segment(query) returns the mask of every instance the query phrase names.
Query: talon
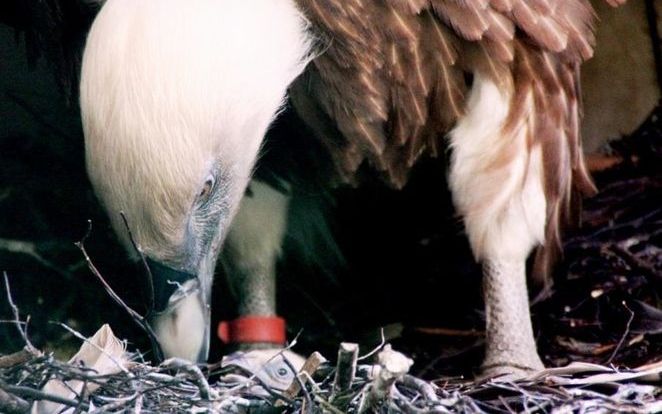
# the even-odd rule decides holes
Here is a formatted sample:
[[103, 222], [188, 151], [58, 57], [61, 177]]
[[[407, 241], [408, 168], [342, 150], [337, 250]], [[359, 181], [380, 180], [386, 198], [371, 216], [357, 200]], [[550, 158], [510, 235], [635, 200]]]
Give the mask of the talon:
[[512, 381], [521, 380], [527, 378], [545, 368], [541, 363], [534, 363], [523, 365], [510, 362], [505, 362], [503, 363], [495, 363], [488, 365], [483, 365], [480, 372], [477, 376], [477, 380], [484, 380], [493, 379], [499, 381]]

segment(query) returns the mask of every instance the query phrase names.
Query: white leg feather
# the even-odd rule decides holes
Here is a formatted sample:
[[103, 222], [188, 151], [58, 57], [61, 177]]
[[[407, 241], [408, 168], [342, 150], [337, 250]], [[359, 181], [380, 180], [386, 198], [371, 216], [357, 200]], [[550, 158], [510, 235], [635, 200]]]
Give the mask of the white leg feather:
[[543, 186], [541, 150], [539, 146], [530, 148], [527, 138], [532, 117], [525, 116], [521, 124], [507, 130], [504, 127], [510, 111], [512, 88], [508, 85], [498, 85], [477, 73], [468, 103], [467, 113], [451, 133], [452, 157], [450, 172], [450, 183], [455, 204], [464, 221], [466, 230], [475, 258], [483, 264], [486, 313], [487, 342], [484, 369], [488, 374], [512, 373], [543, 368], [537, 353], [531, 325], [526, 284], [525, 261], [532, 248], [544, 240], [546, 203]]
[[475, 256], [478, 260], [493, 257], [515, 260], [525, 259], [533, 247], [544, 241], [546, 203], [543, 188], [541, 150], [539, 146], [528, 149], [527, 136], [529, 125], [525, 124], [519, 125], [506, 135], [503, 130], [510, 108], [511, 94], [507, 87], [501, 87], [477, 74], [468, 102], [468, 111], [451, 133], [451, 145], [453, 150], [450, 174], [450, 183], [456, 207], [464, 219], [468, 236]]

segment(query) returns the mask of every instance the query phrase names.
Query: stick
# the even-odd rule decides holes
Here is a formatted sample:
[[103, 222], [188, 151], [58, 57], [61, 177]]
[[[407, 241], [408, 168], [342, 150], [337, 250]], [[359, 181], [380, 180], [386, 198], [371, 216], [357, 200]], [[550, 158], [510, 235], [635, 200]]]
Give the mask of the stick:
[[191, 362], [178, 358], [169, 358], [160, 365], [164, 368], [182, 370], [188, 374], [199, 389], [201, 398], [208, 401], [212, 398], [213, 394], [208, 382], [197, 365], [191, 363]]
[[130, 377], [134, 376], [124, 367], [124, 366], [105, 350], [103, 348], [92, 342], [82, 334], [65, 324], [60, 322], [49, 322], [60, 326], [66, 330], [79, 339], [90, 345], [96, 349], [112, 361], [119, 369]]
[[13, 301], [11, 293], [10, 288], [7, 272], [5, 270], [3, 273], [4, 281], [6, 292], [7, 299], [13, 314], [14, 318], [14, 323], [21, 336], [26, 344], [27, 351], [34, 355], [38, 355], [39, 351], [33, 346], [29, 339], [27, 335], [27, 321], [24, 325], [21, 322], [18, 308]]
[[427, 382], [408, 374], [403, 376], [401, 381], [404, 386], [417, 390], [424, 398], [430, 401], [439, 401], [439, 399], [432, 384]]
[[99, 280], [106, 291], [116, 303], [120, 305], [132, 318], [147, 334], [152, 344], [156, 359], [161, 360], [164, 358], [156, 335], [149, 324], [147, 323], [146, 319], [126, 304], [115, 292], [109, 284], [105, 280], [91, 260], [84, 246], [84, 243], [89, 236], [91, 229], [91, 220], [88, 220], [88, 228], [86, 233], [80, 241], [75, 243], [75, 244], [82, 253], [89, 268], [93, 275]]
[[27, 241], [6, 239], [0, 238], [0, 249], [4, 250], [10, 253], [23, 254], [31, 257], [43, 266], [65, 277], [72, 278], [72, 273], [69, 271], [61, 269], [53, 263], [42, 256], [38, 251], [36, 243]]
[[379, 345], [375, 348], [366, 354], [357, 358], [357, 361], [361, 361], [370, 357], [379, 351], [383, 348], [386, 342], [386, 341], [383, 328], [381, 328], [381, 341]]
[[[34, 400], [45, 400], [73, 407], [77, 407], [79, 405], [79, 401], [73, 400], [55, 395], [50, 394], [24, 386], [15, 386], [6, 384], [0, 381], [0, 388], [9, 393], [12, 394], [23, 397], [28, 397]], [[89, 406], [86, 402], [80, 405], [86, 410], [89, 410]]]
[[393, 351], [390, 345], [386, 345], [382, 351], [378, 354], [378, 362], [381, 369], [378, 372], [375, 379], [366, 396], [361, 403], [358, 410], [359, 414], [368, 412], [381, 401], [387, 398], [395, 381], [401, 378], [406, 374], [413, 363], [413, 361], [399, 352]]
[[[295, 373], [295, 378], [288, 388], [283, 394], [286, 398], [293, 399], [302, 389], [306, 394], [306, 399], [312, 407], [312, 400], [305, 387], [304, 383], [304, 379], [311, 377], [322, 363], [326, 362], [326, 359], [318, 352], [313, 352], [304, 363], [299, 373]], [[287, 358], [283, 354], [283, 360], [294, 373], [294, 368]]]
[[16, 396], [9, 394], [0, 388], [0, 411], [5, 413], [12, 414], [26, 413], [30, 408], [30, 404], [26, 401]]
[[344, 414], [344, 412], [340, 410], [328, 402], [318, 395], [315, 395], [314, 398], [315, 402], [316, 402], [323, 407], [322, 408], [329, 411], [334, 414]]
[[355, 374], [356, 370], [359, 347], [357, 343], [341, 343], [338, 352], [338, 358], [332, 393], [330, 400], [331, 402], [339, 394], [347, 392], [350, 388], [355, 378]]
[[149, 319], [154, 309], [154, 294], [153, 275], [149, 266], [146, 261], [146, 258], [142, 250], [134, 239], [133, 234], [129, 226], [125, 213], [122, 211], [120, 214], [129, 237], [129, 239], [135, 251], [136, 251], [140, 258], [144, 268], [145, 268], [148, 279], [148, 301], [149, 305], [148, 312], [145, 318]]
[[140, 394], [136, 391], [134, 394], [125, 398], [119, 399], [115, 401], [105, 405], [97, 408], [87, 414], [105, 413], [119, 409], [124, 407], [133, 402]]
[[12, 367], [26, 362], [33, 358], [33, 354], [25, 349], [8, 355], [0, 355], [0, 369]]
[[634, 318], [635, 313], [628, 307], [625, 301], [623, 301], [622, 304], [628, 311], [630, 315], [628, 320], [624, 331], [617, 345], [609, 358], [605, 363], [605, 365], [610, 365], [613, 360], [622, 347], [625, 340], [630, 331], [630, 327], [632, 322]]

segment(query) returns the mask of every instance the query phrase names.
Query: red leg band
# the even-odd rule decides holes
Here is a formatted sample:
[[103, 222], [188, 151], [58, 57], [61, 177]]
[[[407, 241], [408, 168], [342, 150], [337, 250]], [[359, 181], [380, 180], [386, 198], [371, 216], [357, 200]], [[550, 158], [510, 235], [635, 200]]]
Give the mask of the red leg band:
[[285, 320], [276, 316], [244, 316], [231, 321], [223, 321], [219, 323], [217, 333], [222, 342], [227, 343], [270, 343], [282, 345], [286, 344], [286, 327]]

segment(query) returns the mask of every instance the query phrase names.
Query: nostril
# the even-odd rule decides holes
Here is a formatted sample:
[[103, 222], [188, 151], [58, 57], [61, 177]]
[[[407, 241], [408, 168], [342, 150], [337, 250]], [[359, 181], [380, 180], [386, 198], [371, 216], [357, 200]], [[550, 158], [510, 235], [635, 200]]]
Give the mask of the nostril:
[[195, 275], [179, 270], [173, 268], [153, 260], [147, 256], [146, 262], [150, 270], [154, 301], [153, 305], [154, 309], [152, 311], [158, 313], [165, 311], [169, 306], [170, 299], [180, 286], [182, 286], [188, 281], [197, 279]]

